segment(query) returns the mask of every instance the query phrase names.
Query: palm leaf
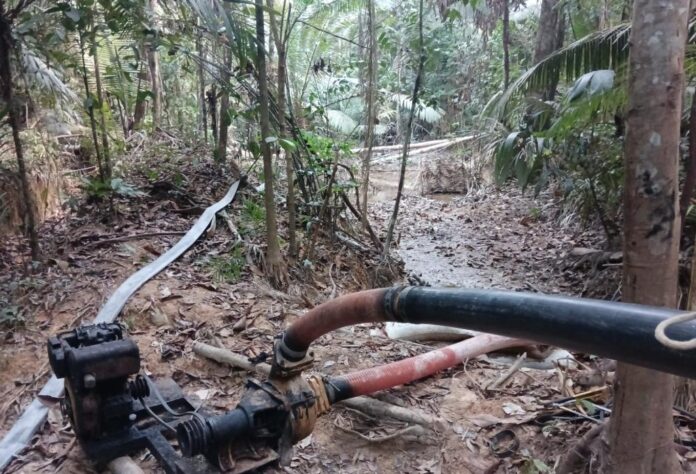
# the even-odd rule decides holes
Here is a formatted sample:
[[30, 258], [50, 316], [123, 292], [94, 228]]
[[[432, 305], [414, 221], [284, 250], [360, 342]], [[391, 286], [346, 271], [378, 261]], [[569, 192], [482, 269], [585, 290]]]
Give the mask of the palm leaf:
[[63, 81], [62, 77], [58, 71], [50, 67], [37, 55], [27, 47], [22, 47], [20, 51], [20, 58], [23, 70], [28, 81], [34, 86], [53, 95], [57, 98], [67, 102], [73, 102], [77, 100], [77, 96], [67, 84]]
[[515, 81], [501, 94], [495, 99], [490, 101], [482, 113], [500, 120], [506, 115], [511, 99], [517, 95], [544, 89], [564, 75], [566, 80], [575, 80], [584, 74], [599, 70], [618, 70], [620, 65], [624, 64], [628, 58], [628, 51], [630, 24], [624, 23], [602, 31], [592, 33], [555, 52], [529, 69]]

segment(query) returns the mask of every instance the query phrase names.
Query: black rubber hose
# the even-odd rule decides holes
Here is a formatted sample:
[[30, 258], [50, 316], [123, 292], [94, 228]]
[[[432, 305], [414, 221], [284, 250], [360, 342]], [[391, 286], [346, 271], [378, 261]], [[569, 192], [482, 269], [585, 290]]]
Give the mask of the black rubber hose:
[[[513, 292], [467, 289], [440, 289], [421, 287], [391, 288], [388, 300], [392, 301], [389, 319], [416, 324], [423, 323], [444, 325], [475, 330], [512, 337], [527, 339], [572, 350], [601, 356], [686, 377], [696, 378], [696, 350], [678, 350], [667, 348], [656, 340], [654, 333], [657, 324], [669, 317], [682, 312], [678, 310], [598, 300]], [[669, 328], [666, 335], [677, 340], [687, 340], [696, 336], [696, 322], [686, 322]]]

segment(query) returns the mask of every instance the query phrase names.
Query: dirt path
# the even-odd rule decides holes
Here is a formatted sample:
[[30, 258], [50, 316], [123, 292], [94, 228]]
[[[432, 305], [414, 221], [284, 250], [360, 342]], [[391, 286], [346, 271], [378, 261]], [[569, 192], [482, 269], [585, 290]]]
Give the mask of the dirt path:
[[[572, 221], [564, 226], [559, 225], [557, 216], [561, 208], [548, 194], [535, 198], [511, 186], [499, 192], [490, 187], [474, 191], [466, 195], [440, 194], [422, 196], [418, 163], [412, 163], [407, 171], [398, 227], [398, 255], [404, 260], [406, 271], [434, 286], [448, 286], [535, 291], [552, 293], [579, 294], [583, 286], [577, 287], [577, 281], [584, 276], [568, 269], [567, 254], [575, 247], [596, 247], [601, 237], [597, 232], [582, 229], [579, 221]], [[398, 181], [397, 163], [381, 164], [374, 172], [372, 214], [375, 221], [385, 226], [392, 209]]]

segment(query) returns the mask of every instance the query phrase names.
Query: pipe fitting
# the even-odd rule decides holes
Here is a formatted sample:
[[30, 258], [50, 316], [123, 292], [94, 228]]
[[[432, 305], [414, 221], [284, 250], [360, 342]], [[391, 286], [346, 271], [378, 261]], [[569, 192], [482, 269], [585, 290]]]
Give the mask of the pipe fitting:
[[285, 333], [275, 338], [273, 349], [273, 355], [270, 378], [273, 379], [287, 379], [301, 375], [304, 370], [308, 369], [312, 366], [314, 361], [313, 352], [309, 351], [298, 351], [294, 350], [288, 346], [285, 340], [286, 334]]
[[178, 440], [183, 454], [188, 457], [204, 453], [209, 461], [223, 470], [233, 470], [237, 473], [247, 472], [276, 461], [284, 464], [290, 461], [293, 445], [311, 434], [318, 418], [329, 410], [331, 405], [323, 380], [316, 375], [305, 379], [298, 375], [282, 378], [272, 378], [263, 383], [250, 379], [247, 384], [247, 389], [236, 409], [222, 415], [209, 417], [198, 415], [178, 426], [177, 431]]

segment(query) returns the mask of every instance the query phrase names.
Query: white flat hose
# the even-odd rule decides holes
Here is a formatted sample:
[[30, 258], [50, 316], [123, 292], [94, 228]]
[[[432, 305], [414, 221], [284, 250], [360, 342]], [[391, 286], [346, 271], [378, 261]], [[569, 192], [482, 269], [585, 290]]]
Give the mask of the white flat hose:
[[[130, 276], [109, 298], [99, 312], [93, 323], [104, 323], [113, 322], [123, 308], [130, 297], [147, 282], [178, 258], [196, 242], [209, 226], [217, 213], [232, 202], [238, 189], [240, 181], [235, 181], [223, 198], [206, 209], [193, 226], [174, 246], [155, 260]], [[61, 398], [63, 394], [63, 382], [52, 375], [39, 394], [25, 410], [9, 431], [0, 442], [0, 472], [13, 460], [14, 456], [29, 445], [34, 434], [40, 429], [47, 417], [48, 407], [42, 403], [40, 399], [55, 400]]]

